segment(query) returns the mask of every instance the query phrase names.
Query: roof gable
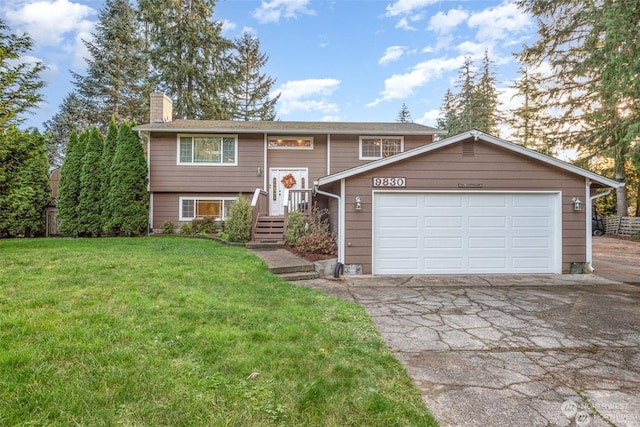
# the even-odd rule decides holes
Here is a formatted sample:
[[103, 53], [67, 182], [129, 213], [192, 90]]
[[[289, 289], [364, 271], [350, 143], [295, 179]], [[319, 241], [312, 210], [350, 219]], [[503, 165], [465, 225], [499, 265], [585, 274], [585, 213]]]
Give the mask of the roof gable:
[[362, 165], [337, 173], [320, 178], [316, 183], [320, 186], [345, 179], [350, 177], [396, 163], [452, 145], [456, 144], [469, 139], [480, 140], [527, 157], [591, 180], [604, 186], [616, 188], [624, 185], [624, 183], [620, 183], [587, 170], [527, 148], [517, 144], [475, 130], [473, 130], [447, 138], [389, 157], [378, 160]]

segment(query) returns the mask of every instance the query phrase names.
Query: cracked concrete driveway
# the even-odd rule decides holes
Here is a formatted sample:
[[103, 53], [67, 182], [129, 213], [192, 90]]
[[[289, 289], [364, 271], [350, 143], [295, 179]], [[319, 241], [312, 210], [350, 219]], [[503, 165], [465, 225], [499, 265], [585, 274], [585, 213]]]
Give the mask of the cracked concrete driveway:
[[611, 281], [594, 275], [531, 275], [527, 276], [488, 276], [350, 277], [343, 281], [317, 280], [300, 283], [358, 303], [364, 307], [388, 344], [422, 392], [424, 402], [443, 426], [640, 426], [640, 287]]

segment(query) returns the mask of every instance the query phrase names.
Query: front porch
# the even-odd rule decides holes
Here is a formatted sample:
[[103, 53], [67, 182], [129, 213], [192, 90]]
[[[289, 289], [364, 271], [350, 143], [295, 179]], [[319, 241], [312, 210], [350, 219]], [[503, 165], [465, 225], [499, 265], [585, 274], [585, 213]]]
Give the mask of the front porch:
[[313, 195], [312, 190], [306, 189], [307, 190], [289, 189], [285, 190], [283, 199], [283, 215], [269, 215], [269, 195], [265, 190], [256, 189], [251, 204], [253, 209], [251, 241], [249, 243], [249, 247], [273, 247], [284, 246], [286, 241], [287, 218], [290, 213], [298, 211], [307, 214], [311, 213], [313, 202]]

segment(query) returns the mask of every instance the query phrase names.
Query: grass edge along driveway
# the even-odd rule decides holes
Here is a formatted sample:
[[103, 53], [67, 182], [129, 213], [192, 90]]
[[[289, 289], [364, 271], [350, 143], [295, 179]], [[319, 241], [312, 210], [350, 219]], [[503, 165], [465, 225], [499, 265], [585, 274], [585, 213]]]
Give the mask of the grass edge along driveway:
[[68, 239], [0, 239], [0, 425], [85, 425], [330, 426], [423, 426], [436, 425], [403, 367], [390, 353], [363, 308], [313, 290], [286, 283], [269, 272], [260, 260], [244, 248], [229, 247], [212, 241], [171, 237]]

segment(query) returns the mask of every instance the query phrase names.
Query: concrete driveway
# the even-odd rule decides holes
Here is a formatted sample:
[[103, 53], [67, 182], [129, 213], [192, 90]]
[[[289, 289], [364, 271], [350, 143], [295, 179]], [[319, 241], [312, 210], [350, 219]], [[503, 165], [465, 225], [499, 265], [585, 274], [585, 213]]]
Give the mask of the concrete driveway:
[[443, 426], [640, 426], [640, 286], [621, 284], [593, 275], [533, 275], [529, 276], [490, 276], [350, 277], [343, 281], [315, 280], [300, 283], [358, 303], [364, 307], [388, 344], [422, 392], [424, 402]]

